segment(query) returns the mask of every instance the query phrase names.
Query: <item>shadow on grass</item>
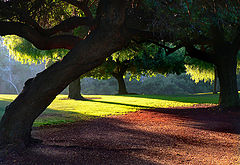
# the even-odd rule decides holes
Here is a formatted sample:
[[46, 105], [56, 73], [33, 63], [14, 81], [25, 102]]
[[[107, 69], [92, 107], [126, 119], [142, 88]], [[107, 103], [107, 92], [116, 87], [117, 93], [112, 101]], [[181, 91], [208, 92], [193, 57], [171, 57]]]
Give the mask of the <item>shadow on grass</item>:
[[74, 122], [79, 121], [85, 121], [90, 119], [94, 119], [98, 118], [97, 116], [86, 114], [76, 112], [68, 111], [56, 110], [48, 108], [35, 120], [33, 127], [45, 126], [54, 125], [65, 124]]
[[201, 104], [208, 103], [217, 104], [218, 102], [219, 95], [207, 94], [197, 94], [195, 95], [177, 95], [171, 96], [165, 95], [167, 96], [155, 95], [121, 95], [119, 96], [132, 97], [139, 98], [156, 99], [161, 100], [174, 101], [186, 103], [197, 103]]
[[182, 107], [174, 108], [167, 108], [147, 109], [142, 110], [145, 111], [158, 113], [169, 114], [182, 119], [185, 120], [192, 121], [192, 123], [187, 125], [183, 123], [183, 125], [194, 128], [206, 130], [211, 130], [211, 131], [227, 133], [240, 134], [240, 113], [238, 112], [225, 112], [219, 111], [217, 107], [215, 106], [211, 106], [213, 107], [193, 107], [185, 108], [187, 107], [180, 108]]
[[155, 107], [148, 106], [144, 106], [132, 104], [121, 103], [115, 102], [104, 101], [94, 100], [88, 100], [86, 101], [101, 103], [111, 104], [116, 105], [120, 105], [132, 107], [147, 108], [153, 108]]
[[[36, 127], [48, 125], [53, 125], [64, 124], [73, 122], [81, 120], [87, 120], [95, 118], [97, 118], [96, 116], [79, 113], [70, 111], [65, 111], [55, 110], [48, 108], [34, 121], [33, 127]], [[12, 101], [12, 99], [1, 98], [0, 96], [0, 121], [5, 111], [6, 106], [10, 104]]]

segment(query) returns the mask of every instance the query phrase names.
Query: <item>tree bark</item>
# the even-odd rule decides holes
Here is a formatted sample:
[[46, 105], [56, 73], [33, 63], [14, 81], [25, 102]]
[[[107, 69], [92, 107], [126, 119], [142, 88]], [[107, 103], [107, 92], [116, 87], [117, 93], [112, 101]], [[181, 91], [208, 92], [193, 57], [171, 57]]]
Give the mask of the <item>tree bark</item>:
[[217, 94], [217, 77], [218, 79], [217, 70], [215, 66], [214, 69], [214, 81], [213, 90], [213, 94]]
[[237, 62], [237, 56], [239, 48], [239, 45], [230, 43], [224, 41], [224, 37], [219, 39], [218, 36], [222, 35], [218, 33], [214, 39], [213, 45], [214, 53], [209, 53], [196, 49], [193, 45], [188, 47], [186, 44], [186, 48], [189, 53], [188, 55], [203, 61], [211, 63], [215, 65], [219, 80], [220, 87], [219, 106], [223, 109], [230, 111], [240, 111], [238, 110], [240, 109], [235, 107], [239, 107], [239, 98], [237, 86], [236, 72]]
[[128, 94], [126, 87], [126, 85], [122, 74], [116, 74], [118, 75], [114, 75], [114, 79], [115, 77], [118, 82], [118, 94], [121, 95]]
[[69, 91], [68, 98], [71, 99], [80, 100], [84, 100], [82, 101], [86, 100], [81, 94], [81, 82], [80, 78], [79, 78], [75, 80], [69, 84]]
[[222, 58], [216, 65], [216, 69], [218, 74], [220, 86], [219, 106], [225, 109], [228, 109], [229, 111], [236, 110], [236, 106], [237, 108], [239, 105], [239, 97], [237, 87], [236, 71], [237, 63], [237, 58], [236, 56], [232, 56], [232, 58]]

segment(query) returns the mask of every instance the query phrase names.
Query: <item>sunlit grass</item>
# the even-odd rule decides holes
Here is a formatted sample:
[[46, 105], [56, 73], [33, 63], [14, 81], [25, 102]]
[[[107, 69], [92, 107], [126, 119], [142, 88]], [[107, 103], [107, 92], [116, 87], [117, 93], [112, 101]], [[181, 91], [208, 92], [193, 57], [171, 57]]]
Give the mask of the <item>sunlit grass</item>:
[[[147, 95], [127, 95], [123, 96], [101, 95], [86, 95], [83, 97], [89, 98], [89, 101], [83, 101], [69, 100], [66, 95], [59, 95], [52, 103], [44, 113], [35, 121], [34, 126], [48, 125], [55, 124], [65, 123], [77, 121], [83, 121], [96, 118], [101, 117], [112, 115], [119, 115], [128, 113], [136, 111], [140, 109], [159, 108], [159, 107], [164, 108], [186, 106], [191, 106], [195, 104], [216, 104], [218, 100], [218, 95], [204, 94], [200, 94], [196, 95], [174, 96]], [[5, 95], [1, 94], [0, 97], [0, 118], [3, 114], [5, 106], [9, 104], [17, 95]]]

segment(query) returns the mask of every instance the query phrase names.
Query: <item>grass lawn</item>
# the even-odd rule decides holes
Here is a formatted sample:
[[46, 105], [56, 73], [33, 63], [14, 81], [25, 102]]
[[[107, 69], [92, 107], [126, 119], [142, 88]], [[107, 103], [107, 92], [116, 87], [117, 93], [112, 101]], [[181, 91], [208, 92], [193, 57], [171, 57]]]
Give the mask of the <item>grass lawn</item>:
[[[207, 94], [202, 94], [175, 96], [146, 95], [127, 95], [123, 96], [103, 95], [84, 95], [84, 97], [89, 98], [89, 101], [84, 101], [68, 100], [66, 95], [59, 95], [52, 103], [44, 113], [35, 121], [34, 125], [35, 127], [45, 125], [56, 124], [87, 120], [95, 118], [107, 116], [112, 115], [118, 115], [136, 111], [140, 109], [158, 108], [159, 107], [163, 108], [172, 107], [187, 106], [191, 106], [195, 104], [217, 104], [218, 100], [218, 95]], [[5, 108], [17, 95], [10, 95], [0, 94], [0, 119], [3, 114]]]

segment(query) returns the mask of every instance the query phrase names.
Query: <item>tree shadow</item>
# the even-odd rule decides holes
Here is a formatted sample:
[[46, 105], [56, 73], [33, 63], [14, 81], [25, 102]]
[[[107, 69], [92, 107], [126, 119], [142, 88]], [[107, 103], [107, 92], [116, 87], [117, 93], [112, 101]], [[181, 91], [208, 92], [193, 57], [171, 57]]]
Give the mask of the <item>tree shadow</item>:
[[187, 107], [167, 108], [146, 109], [143, 109], [143, 111], [154, 112], [156, 113], [169, 114], [173, 116], [177, 117], [183, 120], [187, 120], [192, 121], [192, 123], [188, 125], [184, 124], [186, 126], [194, 128], [219, 132], [227, 133], [240, 134], [240, 113], [238, 112], [228, 112], [220, 111], [217, 106], [210, 106], [208, 107]]
[[218, 99], [219, 95], [207, 94], [196, 94], [192, 95], [172, 95], [174, 96], [166, 95], [122, 95], [120, 96], [131, 97], [141, 98], [154, 99], [161, 100], [174, 101], [186, 103], [197, 103], [201, 104], [212, 103], [216, 104], [218, 103]]
[[[211, 141], [207, 141], [202, 137], [191, 137], [191, 135], [180, 135], [169, 132], [161, 132], [161, 126], [156, 125], [156, 130], [159, 130], [159, 132], [142, 129], [124, 120], [113, 118], [102, 118], [83, 123], [79, 123], [63, 126], [57, 129], [39, 129], [34, 131], [34, 137], [44, 140], [44, 143], [31, 147], [21, 155], [11, 155], [4, 161], [10, 164], [12, 160], [16, 160], [20, 164], [89, 164], [93, 165], [102, 164], [112, 164], [120, 165], [124, 164], [141, 165], [141, 164], [148, 165], [161, 165], [162, 162], [177, 160], [180, 162], [188, 164], [187, 159], [181, 153], [177, 152], [183, 144], [190, 147], [209, 148], [217, 150], [220, 148], [227, 148], [227, 142], [217, 141], [219, 140]], [[192, 154], [198, 154], [194, 150]]]
[[132, 107], [147, 108], [153, 108], [155, 107], [149, 106], [144, 106], [133, 104], [120, 103], [116, 102], [105, 101], [95, 100], [88, 100], [86, 101], [101, 103], [111, 104], [116, 105], [120, 105]]
[[[48, 108], [35, 120], [33, 127], [37, 127], [47, 125], [52, 125], [68, 123], [76, 121], [90, 119], [97, 118], [97, 116], [86, 114], [75, 112], [70, 110], [66, 111], [56, 110]], [[12, 101], [12, 99], [1, 98], [0, 96], [0, 121], [3, 115], [4, 115], [6, 106], [9, 105]]]

